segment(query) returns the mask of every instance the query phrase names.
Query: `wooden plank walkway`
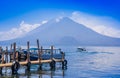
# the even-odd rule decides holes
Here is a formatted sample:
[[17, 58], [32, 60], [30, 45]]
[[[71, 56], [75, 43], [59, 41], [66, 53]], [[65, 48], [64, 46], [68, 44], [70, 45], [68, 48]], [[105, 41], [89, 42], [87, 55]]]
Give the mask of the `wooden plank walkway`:
[[[0, 64], [0, 67], [11, 67], [13, 63], [11, 61], [10, 63]], [[40, 63], [48, 63], [52, 62], [51, 58], [50, 60], [41, 60]], [[22, 66], [27, 64], [29, 62], [27, 61], [22, 61], [24, 62], [19, 62], [20, 66], [21, 64]], [[37, 61], [30, 61], [32, 65], [33, 64], [39, 64], [39, 60], [35, 60]], [[54, 59], [55, 62], [61, 62], [65, 60], [62, 59]]]

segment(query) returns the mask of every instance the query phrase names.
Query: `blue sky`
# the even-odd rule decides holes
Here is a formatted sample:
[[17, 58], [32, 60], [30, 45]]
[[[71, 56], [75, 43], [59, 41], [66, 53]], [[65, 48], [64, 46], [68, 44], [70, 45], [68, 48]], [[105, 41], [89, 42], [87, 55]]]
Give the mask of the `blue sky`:
[[99, 15], [106, 15], [111, 16], [117, 19], [120, 19], [120, 16], [118, 16], [120, 13], [120, 9], [119, 11], [120, 5], [119, 7], [120, 1], [118, 0], [1, 0], [0, 3], [0, 12], [1, 10], [0, 15], [1, 15], [0, 17], [0, 21], [4, 21], [8, 19], [14, 18], [15, 17], [20, 16], [27, 13], [37, 10], [57, 10], [55, 9], [60, 10], [64, 10], [62, 11], [66, 10], [68, 11], [71, 10], [76, 10], [94, 14]]
[[[114, 23], [116, 22], [119, 23], [120, 21], [120, 9], [119, 11], [120, 5], [120, 1], [118, 0], [1, 0], [0, 3], [0, 32], [8, 31], [13, 28], [19, 27], [23, 20], [24, 21], [28, 24], [37, 24], [42, 21], [45, 20], [46, 20], [60, 16], [71, 16], [72, 12], [76, 11], [78, 12], [76, 13], [81, 12], [92, 15], [93, 16], [109, 17], [110, 19], [108, 20], [115, 20]], [[114, 28], [120, 29], [119, 24], [118, 24], [114, 26], [116, 27]]]

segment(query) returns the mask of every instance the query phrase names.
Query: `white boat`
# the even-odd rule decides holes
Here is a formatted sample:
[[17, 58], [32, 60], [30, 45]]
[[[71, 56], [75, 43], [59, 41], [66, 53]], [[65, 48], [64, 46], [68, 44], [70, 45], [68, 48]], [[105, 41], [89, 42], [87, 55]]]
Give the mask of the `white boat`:
[[77, 52], [83, 52], [87, 50], [84, 48], [78, 47], [77, 50]]

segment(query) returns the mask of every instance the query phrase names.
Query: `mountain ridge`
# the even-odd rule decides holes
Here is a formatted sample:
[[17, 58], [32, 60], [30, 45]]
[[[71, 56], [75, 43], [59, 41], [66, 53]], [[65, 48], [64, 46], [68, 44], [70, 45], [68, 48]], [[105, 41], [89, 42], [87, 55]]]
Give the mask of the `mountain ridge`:
[[118, 43], [120, 40], [120, 38], [114, 38], [103, 35], [100, 34], [92, 30], [81, 24], [79, 24], [75, 22], [74, 21], [67, 17], [63, 17], [62, 19], [59, 19], [59, 21], [53, 20], [47, 22], [49, 23], [44, 24], [37, 28], [31, 31], [27, 34], [24, 36], [23, 37], [12, 40], [7, 41], [9, 42], [13, 42], [14, 41], [18, 43], [18, 42], [25, 43], [27, 41], [31, 41], [31, 44], [34, 44], [36, 39], [39, 39], [41, 43], [41, 44], [46, 45], [93, 45], [110, 46], [120, 46], [120, 43]]

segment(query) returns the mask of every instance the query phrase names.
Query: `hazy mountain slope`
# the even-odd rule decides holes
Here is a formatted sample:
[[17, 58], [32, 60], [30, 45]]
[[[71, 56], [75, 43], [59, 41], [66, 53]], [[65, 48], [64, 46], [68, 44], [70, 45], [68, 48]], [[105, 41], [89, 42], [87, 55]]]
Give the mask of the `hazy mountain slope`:
[[[96, 32], [82, 25], [77, 23], [66, 17], [63, 18], [58, 22], [54, 20], [52, 20], [45, 24], [28, 33], [28, 34], [23, 37], [18, 39], [14, 39], [14, 41], [24, 43], [29, 40], [33, 45], [35, 43], [36, 39], [39, 39], [41, 43], [41, 44], [54, 45], [104, 45], [102, 46], [107, 45], [120, 45], [119, 40], [120, 42], [120, 39], [119, 38], [115, 38], [109, 37], [99, 34]], [[12, 39], [11, 43], [13, 41]]]

